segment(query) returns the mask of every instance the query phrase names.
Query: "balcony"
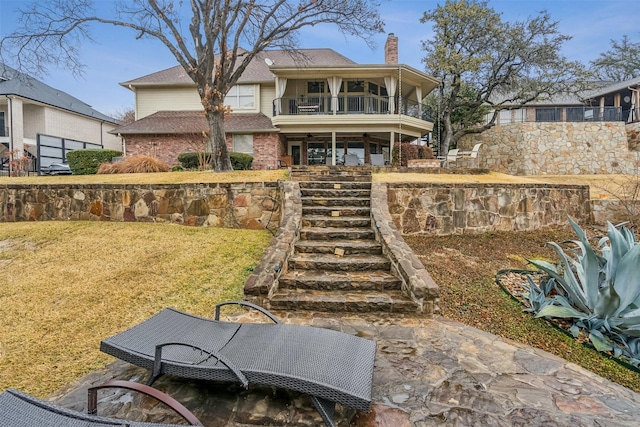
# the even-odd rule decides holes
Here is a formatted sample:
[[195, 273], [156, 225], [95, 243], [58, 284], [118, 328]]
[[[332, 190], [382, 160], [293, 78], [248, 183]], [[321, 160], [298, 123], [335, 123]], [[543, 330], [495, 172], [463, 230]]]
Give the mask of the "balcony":
[[399, 112], [403, 115], [426, 121], [432, 121], [425, 107], [421, 107], [417, 102], [404, 98], [369, 96], [350, 96], [337, 97], [325, 96], [286, 97], [275, 99], [273, 103], [273, 116], [298, 116], [319, 115], [323, 116], [332, 115], [354, 115], [395, 114]]

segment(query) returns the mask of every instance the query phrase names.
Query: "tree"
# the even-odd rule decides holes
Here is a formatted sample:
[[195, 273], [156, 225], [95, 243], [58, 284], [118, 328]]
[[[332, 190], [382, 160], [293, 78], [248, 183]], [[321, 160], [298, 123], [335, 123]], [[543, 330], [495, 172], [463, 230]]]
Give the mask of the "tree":
[[111, 116], [123, 125], [127, 125], [135, 122], [135, 110], [130, 107], [123, 107], [111, 113]]
[[0, 41], [0, 51], [5, 55], [10, 52], [16, 55], [18, 68], [33, 73], [43, 72], [46, 64], [62, 65], [76, 74], [83, 70], [78, 48], [85, 39], [91, 40], [91, 24], [97, 23], [134, 30], [137, 39], [147, 37], [161, 42], [173, 55], [196, 85], [210, 129], [208, 149], [212, 152], [214, 171], [232, 171], [225, 140], [223, 117], [228, 108], [223, 105], [225, 96], [257, 54], [269, 47], [292, 49], [296, 48], [296, 35], [301, 28], [322, 24], [335, 24], [342, 33], [363, 38], [371, 47], [373, 34], [383, 31], [383, 25], [377, 10], [379, 2], [367, 0], [192, 0], [185, 2], [174, 0], [134, 0], [114, 3], [113, 15], [107, 16], [94, 15], [93, 0], [38, 0], [20, 10], [22, 27]]
[[627, 35], [623, 35], [621, 41], [611, 40], [611, 49], [599, 55], [598, 59], [590, 62], [593, 69], [600, 79], [620, 82], [632, 79], [640, 76], [640, 42], [635, 43], [630, 41]]
[[[500, 15], [488, 6], [487, 1], [462, 0], [447, 0], [445, 4], [425, 13], [421, 19], [422, 23], [432, 22], [434, 35], [431, 39], [421, 43], [426, 54], [424, 60], [427, 71], [443, 82], [436, 93], [438, 117], [440, 128], [439, 153], [446, 153], [451, 145], [455, 145], [464, 135], [482, 132], [494, 126], [500, 110], [519, 108], [530, 102], [564, 92], [576, 92], [583, 89], [589, 75], [580, 63], [569, 61], [559, 53], [563, 44], [570, 38], [559, 33], [557, 22], [553, 22], [547, 11], [521, 22], [503, 22]], [[489, 111], [493, 111], [488, 122], [483, 120]]]

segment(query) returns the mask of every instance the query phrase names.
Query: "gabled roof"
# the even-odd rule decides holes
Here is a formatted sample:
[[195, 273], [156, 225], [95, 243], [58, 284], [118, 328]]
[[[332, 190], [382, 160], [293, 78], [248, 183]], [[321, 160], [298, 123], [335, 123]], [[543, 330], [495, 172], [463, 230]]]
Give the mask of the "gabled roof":
[[14, 95], [22, 98], [41, 103], [68, 111], [102, 121], [117, 124], [115, 119], [99, 112], [84, 102], [60, 90], [51, 87], [0, 62], [0, 95]]
[[[124, 135], [167, 134], [198, 134], [210, 130], [203, 111], [159, 111], [127, 125], [114, 129], [109, 133]], [[233, 114], [224, 118], [225, 132], [229, 133], [252, 132], [276, 132], [279, 130], [273, 126], [271, 121], [268, 117], [261, 113]]]
[[640, 77], [639, 77], [625, 81], [615, 83], [604, 86], [594, 91], [585, 94], [584, 99], [588, 99], [598, 97], [626, 89], [629, 87], [636, 87], [640, 86]]
[[[271, 62], [274, 66], [295, 66], [303, 68], [317, 66], [334, 66], [357, 65], [353, 61], [331, 49], [324, 48], [320, 49], [301, 49], [293, 51], [283, 50], [266, 50], [257, 54], [253, 61], [251, 61], [239, 79], [238, 83], [250, 83], [273, 82], [274, 74], [270, 71], [267, 62]], [[194, 85], [192, 79], [187, 75], [181, 65], [173, 67], [135, 79], [120, 84], [125, 87], [134, 86], [177, 85]]]

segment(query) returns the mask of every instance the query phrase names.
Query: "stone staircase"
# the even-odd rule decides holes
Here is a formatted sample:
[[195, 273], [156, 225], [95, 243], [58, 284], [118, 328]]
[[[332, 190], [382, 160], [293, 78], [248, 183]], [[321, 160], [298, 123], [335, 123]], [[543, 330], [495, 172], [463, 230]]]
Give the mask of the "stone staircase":
[[[302, 207], [302, 221], [299, 239], [285, 271], [280, 277], [277, 291], [268, 299], [271, 310], [301, 310], [331, 312], [359, 312], [414, 313], [418, 312], [418, 304], [401, 293], [401, 281], [391, 271], [391, 261], [382, 253], [382, 247], [375, 239], [370, 213], [371, 179], [369, 169], [358, 168], [345, 174], [341, 167], [333, 173], [323, 168], [315, 175], [306, 168], [302, 174], [300, 184]], [[292, 179], [298, 178], [293, 170]]]

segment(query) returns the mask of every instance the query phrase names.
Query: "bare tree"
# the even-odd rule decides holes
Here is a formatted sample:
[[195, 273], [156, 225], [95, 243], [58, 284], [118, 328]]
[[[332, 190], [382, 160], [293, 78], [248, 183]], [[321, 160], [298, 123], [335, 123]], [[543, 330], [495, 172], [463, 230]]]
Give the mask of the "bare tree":
[[110, 114], [113, 118], [117, 120], [120, 124], [125, 125], [131, 124], [131, 123], [135, 122], [135, 110], [131, 107], [123, 107]]
[[[439, 153], [446, 153], [450, 145], [455, 145], [464, 135], [482, 132], [494, 126], [500, 110], [519, 108], [533, 101], [547, 98], [558, 93], [577, 92], [585, 89], [590, 76], [579, 62], [570, 61], [560, 54], [563, 43], [571, 38], [558, 32], [558, 24], [544, 11], [532, 18], [517, 22], [504, 22], [499, 14], [489, 7], [487, 1], [465, 0], [447, 0], [445, 4], [423, 14], [421, 23], [433, 22], [433, 38], [422, 43], [426, 54], [424, 60], [427, 70], [443, 82], [438, 91], [438, 124], [441, 130]], [[494, 111], [488, 121], [481, 120], [490, 111]]]
[[97, 23], [130, 29], [136, 32], [136, 38], [151, 37], [166, 46], [196, 85], [210, 129], [208, 149], [212, 152], [214, 171], [228, 171], [232, 169], [226, 145], [223, 120], [225, 96], [257, 54], [269, 47], [292, 49], [296, 48], [296, 35], [301, 28], [327, 23], [334, 24], [344, 34], [362, 38], [371, 46], [373, 34], [384, 30], [378, 11], [379, 2], [368, 0], [191, 0], [183, 2], [178, 0], [134, 0], [114, 4], [113, 13], [108, 16], [95, 16], [92, 0], [38, 0], [21, 9], [21, 28], [0, 41], [0, 52], [16, 54], [18, 68], [27, 72], [42, 72], [46, 63], [63, 66], [75, 73], [81, 73], [83, 65], [79, 56], [79, 46], [85, 40], [91, 40], [90, 24]]

